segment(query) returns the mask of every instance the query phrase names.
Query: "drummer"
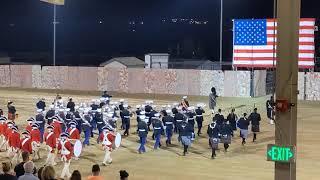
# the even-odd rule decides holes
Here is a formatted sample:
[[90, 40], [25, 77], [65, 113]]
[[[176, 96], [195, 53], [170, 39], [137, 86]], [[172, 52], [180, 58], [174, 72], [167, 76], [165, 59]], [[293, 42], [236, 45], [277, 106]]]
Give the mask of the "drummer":
[[71, 174], [69, 168], [71, 162], [71, 158], [73, 154], [73, 147], [71, 143], [68, 138], [69, 138], [69, 134], [67, 133], [62, 133], [60, 136], [60, 140], [58, 146], [58, 150], [60, 151], [61, 157], [61, 161], [64, 162], [64, 167], [61, 174], [61, 179], [64, 179], [65, 177], [70, 178], [71, 176]]
[[105, 166], [112, 163], [111, 153], [113, 149], [112, 148], [115, 141], [116, 136], [114, 132], [114, 129], [109, 125], [107, 125], [102, 128], [103, 129], [103, 133], [100, 136], [100, 141], [102, 141], [102, 145], [103, 149], [105, 152], [105, 156], [103, 161], [102, 164], [103, 165]]

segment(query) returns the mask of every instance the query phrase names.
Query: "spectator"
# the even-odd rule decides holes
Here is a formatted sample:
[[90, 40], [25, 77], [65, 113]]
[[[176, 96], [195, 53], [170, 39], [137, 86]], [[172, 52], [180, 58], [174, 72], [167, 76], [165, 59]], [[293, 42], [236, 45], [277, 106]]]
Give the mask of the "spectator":
[[44, 168], [45, 167], [40, 167], [37, 173], [38, 173], [38, 176], [39, 180], [43, 180], [42, 179], [41, 175]]
[[79, 171], [77, 170], [73, 171], [73, 172], [71, 176], [70, 180], [81, 180], [81, 175]]
[[33, 173], [34, 167], [34, 163], [31, 161], [27, 161], [29, 162], [25, 162], [23, 166], [24, 167], [24, 171], [25, 171], [24, 175], [21, 176], [17, 179], [20, 180], [39, 180], [38, 177], [36, 177]]
[[128, 178], [129, 174], [124, 170], [121, 170], [120, 173], [120, 180], [128, 180]]
[[100, 175], [99, 177], [100, 172], [100, 168], [98, 164], [96, 164], [92, 166], [92, 176], [90, 176], [86, 179], [89, 180], [103, 180], [103, 179]]
[[47, 166], [43, 168], [41, 175], [41, 179], [44, 180], [56, 180], [55, 177], [56, 173], [55, 175], [55, 171], [53, 167], [51, 166]]
[[0, 174], [0, 179], [3, 180], [17, 180], [17, 179], [14, 175], [10, 174], [11, 164], [8, 162], [3, 162], [2, 164], [2, 168], [3, 174]]
[[[25, 171], [24, 172], [24, 167], [23, 167], [25, 162], [28, 162], [30, 159], [30, 154], [27, 152], [22, 152], [22, 156], [23, 162], [22, 162], [15, 166], [14, 171], [16, 173], [16, 177], [18, 178], [23, 175], [24, 175]], [[31, 174], [36, 174], [36, 167], [33, 168], [33, 173]]]

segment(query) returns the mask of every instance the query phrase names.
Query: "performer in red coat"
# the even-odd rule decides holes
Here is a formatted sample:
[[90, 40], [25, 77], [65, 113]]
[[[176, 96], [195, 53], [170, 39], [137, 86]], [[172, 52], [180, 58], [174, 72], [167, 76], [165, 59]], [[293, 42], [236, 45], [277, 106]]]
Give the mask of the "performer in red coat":
[[62, 132], [61, 123], [58, 119], [57, 117], [53, 117], [52, 121], [53, 120], [52, 126], [53, 124], [54, 129], [54, 133], [56, 136], [58, 138]]
[[80, 135], [79, 131], [76, 127], [76, 123], [75, 122], [71, 122], [69, 123], [70, 127], [71, 128], [68, 128], [67, 132], [69, 133], [70, 137], [69, 139], [76, 140], [80, 140]]
[[112, 150], [112, 147], [114, 143], [116, 135], [115, 136], [114, 129], [110, 126], [108, 125], [103, 127], [103, 133], [100, 134], [100, 141], [102, 142], [103, 150], [105, 150], [105, 156], [102, 164], [104, 165], [111, 164], [112, 162], [111, 154]]
[[34, 159], [37, 154], [38, 158], [39, 160], [40, 158], [40, 152], [39, 150], [40, 148], [41, 134], [37, 124], [32, 124], [32, 129], [30, 135], [31, 135], [32, 147]]
[[44, 136], [44, 138], [47, 148], [48, 152], [47, 159], [45, 163], [45, 165], [49, 165], [53, 166], [56, 165], [56, 162], [54, 161], [55, 157], [56, 141], [56, 136], [53, 131], [54, 127], [52, 126], [48, 126], [47, 128], [47, 132]]
[[20, 139], [20, 135], [16, 126], [13, 126], [12, 128], [12, 132], [9, 136], [9, 142], [8, 140], [9, 148], [9, 156], [12, 157], [11, 163], [14, 165], [16, 165], [19, 161], [19, 153], [21, 145]]
[[71, 162], [71, 158], [73, 154], [73, 147], [71, 143], [68, 139], [69, 135], [68, 133], [62, 133], [60, 136], [60, 140], [58, 145], [58, 149], [61, 155], [61, 159], [64, 163], [64, 167], [62, 171], [61, 176], [60, 176], [62, 179], [66, 177], [69, 178], [71, 177], [71, 174], [69, 168]]
[[25, 132], [22, 132], [21, 146], [21, 150], [26, 152], [30, 152], [28, 153], [32, 154], [32, 148], [30, 135], [28, 131], [24, 131]]
[[0, 116], [0, 152], [5, 149], [7, 148], [4, 148], [6, 143], [6, 139], [5, 134], [8, 127], [6, 122], [6, 118], [4, 116]]
[[25, 129], [28, 131], [29, 131], [29, 134], [32, 130], [32, 128], [33, 118], [29, 118], [28, 120], [27, 118], [27, 125]]

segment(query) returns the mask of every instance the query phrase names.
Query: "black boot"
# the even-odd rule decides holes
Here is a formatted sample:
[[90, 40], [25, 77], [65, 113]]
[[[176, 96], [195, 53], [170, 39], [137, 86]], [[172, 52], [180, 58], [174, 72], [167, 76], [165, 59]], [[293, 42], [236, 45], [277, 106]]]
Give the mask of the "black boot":
[[186, 145], [184, 145], [184, 149], [183, 156], [185, 156], [186, 155], [188, 146]]
[[255, 142], [257, 137], [257, 135], [258, 134], [254, 133], [253, 140], [253, 142]]
[[229, 149], [229, 144], [224, 144], [225, 153], [226, 152], [227, 152], [228, 147]]
[[214, 159], [216, 156], [215, 149], [212, 149], [212, 154], [211, 159]]
[[245, 143], [245, 138], [242, 138], [242, 144], [243, 146], [246, 142]]

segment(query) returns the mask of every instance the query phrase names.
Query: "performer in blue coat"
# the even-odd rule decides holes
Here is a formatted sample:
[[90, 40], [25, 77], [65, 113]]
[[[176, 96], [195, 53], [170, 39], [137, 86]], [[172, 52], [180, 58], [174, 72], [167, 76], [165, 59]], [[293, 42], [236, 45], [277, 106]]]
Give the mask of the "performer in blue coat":
[[140, 139], [140, 146], [138, 150], [139, 154], [147, 152], [146, 151], [145, 146], [148, 132], [148, 128], [147, 124], [148, 118], [147, 119], [145, 115], [140, 115], [139, 120], [140, 118], [140, 120], [137, 126], [138, 126], [138, 135]]

